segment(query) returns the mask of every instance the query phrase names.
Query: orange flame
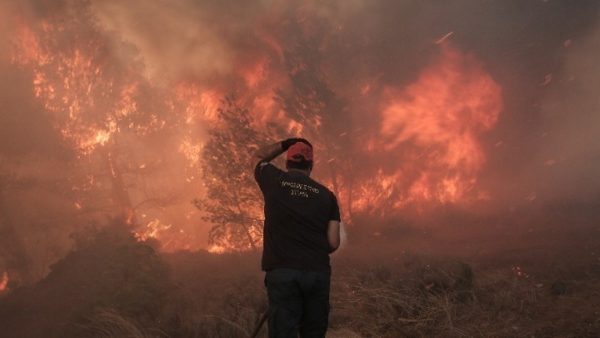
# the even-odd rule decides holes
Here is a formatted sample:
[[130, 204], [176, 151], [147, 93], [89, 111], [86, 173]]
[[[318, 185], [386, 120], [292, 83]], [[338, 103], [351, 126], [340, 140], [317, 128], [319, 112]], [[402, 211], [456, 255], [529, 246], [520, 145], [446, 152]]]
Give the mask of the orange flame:
[[227, 247], [219, 245], [213, 244], [212, 246], [211, 244], [207, 250], [207, 251], [214, 254], [223, 254], [229, 251], [229, 250]]
[[0, 279], [0, 293], [8, 290], [8, 286], [9, 278], [7, 271], [3, 272], [2, 276]]
[[[390, 161], [400, 160], [399, 169], [393, 173], [380, 172], [362, 188], [366, 196], [357, 201], [355, 209], [364, 209], [375, 203], [389, 205], [392, 197], [391, 207], [400, 208], [411, 202], [457, 203], [467, 199], [476, 186], [478, 173], [484, 166], [486, 158], [478, 136], [494, 127], [502, 108], [501, 89], [485, 70], [480, 62], [473, 56], [462, 53], [443, 42], [439, 58], [423, 71], [414, 83], [402, 89], [390, 88], [386, 91], [387, 100], [382, 111], [381, 134], [386, 143], [381, 144], [379, 139], [373, 140], [370, 144], [386, 150]], [[481, 197], [486, 194], [474, 194]]]
[[[384, 148], [389, 163], [374, 169], [370, 178], [352, 185], [353, 193], [341, 189], [340, 193], [352, 196], [352, 208], [356, 211], [370, 211], [376, 206], [387, 212], [414, 203], [459, 203], [488, 194], [476, 190], [477, 179], [486, 159], [480, 139], [481, 134], [494, 127], [502, 108], [501, 89], [485, 71], [483, 65], [473, 56], [462, 53], [448, 45], [450, 33], [436, 41], [441, 49], [438, 57], [420, 74], [415, 82], [404, 88], [387, 88], [381, 106], [381, 134], [366, 142], [368, 154]], [[110, 146], [117, 142], [119, 134], [126, 129], [136, 135], [144, 135], [164, 127], [167, 122], [149, 112], [149, 122], [135, 123], [132, 117], [145, 106], [139, 97], [144, 91], [145, 82], [132, 71], [130, 76], [118, 77], [101, 56], [104, 47], [101, 40], [75, 44], [72, 48], [59, 48], [53, 39], [61, 35], [62, 25], [42, 22], [32, 27], [20, 26], [12, 62], [31, 70], [33, 91], [45, 108], [64, 140], [71, 142], [80, 156], [89, 155], [102, 146]], [[180, 113], [174, 152], [178, 152], [185, 158], [190, 174], [186, 173], [189, 183], [198, 175], [205, 128], [218, 123], [218, 108], [226, 91], [222, 88], [184, 82], [175, 86], [173, 90], [160, 91], [171, 111]], [[291, 135], [301, 135], [307, 122], [290, 119], [273, 98], [275, 89], [283, 87], [288, 77], [283, 73], [276, 73], [270, 63], [275, 60], [258, 56], [252, 63], [246, 60], [239, 65], [235, 89], [244, 105], [251, 111], [258, 127], [275, 124]], [[156, 218], [136, 233], [141, 240], [156, 238], [180, 248], [188, 246], [185, 234], [174, 225], [165, 225], [157, 215]], [[283, 58], [283, 49], [267, 33], [263, 38], [277, 56]], [[221, 243], [208, 248], [211, 253], [231, 252], [236, 247]], [[361, 96], [370, 96], [376, 89], [376, 79], [362, 87]], [[134, 222], [134, 209], [127, 209], [127, 221]], [[318, 115], [310, 122], [317, 126], [323, 122]], [[82, 203], [77, 201], [74, 208], [82, 210]], [[89, 186], [94, 185], [94, 177], [90, 176]]]
[[[53, 123], [64, 139], [73, 143], [81, 155], [89, 155], [98, 147], [107, 144], [120, 129], [119, 124], [138, 111], [138, 103], [135, 97], [139, 90], [139, 84], [133, 75], [127, 83], [119, 83], [119, 79], [106, 66], [106, 60], [102, 56], [103, 42], [92, 38], [83, 45], [75, 42], [73, 48], [60, 48], [56, 40], [66, 28], [62, 24], [42, 22], [32, 27], [21, 24], [18, 29], [12, 54], [12, 62], [22, 67], [28, 67], [33, 73], [33, 92], [53, 119]], [[153, 129], [161, 128], [164, 124], [157, 116], [151, 115], [149, 121], [142, 124], [131, 123], [126, 127], [139, 134], [144, 134]]]
[[144, 241], [152, 238], [154, 239], [158, 239], [161, 233], [170, 229], [173, 226], [170, 224], [164, 224], [158, 219], [154, 219], [147, 223], [144, 229], [139, 230], [135, 231], [135, 235], [139, 240]]
[[174, 92], [176, 99], [184, 104], [185, 117], [187, 125], [196, 122], [213, 122], [217, 120], [217, 110], [220, 104], [221, 93], [213, 89], [204, 89], [192, 83], [180, 83], [174, 90]]

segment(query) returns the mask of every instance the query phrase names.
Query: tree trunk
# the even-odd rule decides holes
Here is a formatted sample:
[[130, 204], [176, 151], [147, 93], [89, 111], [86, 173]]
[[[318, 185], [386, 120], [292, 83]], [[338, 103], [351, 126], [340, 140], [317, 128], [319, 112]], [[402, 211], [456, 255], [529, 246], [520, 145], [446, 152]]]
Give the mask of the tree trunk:
[[105, 156], [112, 187], [112, 197], [113, 201], [119, 210], [119, 217], [126, 225], [133, 225], [135, 222], [135, 214], [130, 197], [124, 182], [122, 174], [111, 152], [106, 150]]
[[245, 221], [243, 217], [243, 213], [241, 207], [237, 198], [237, 194], [236, 192], [235, 198], [235, 202], [238, 213], [240, 220], [240, 224], [243, 228], [245, 232], [251, 247], [253, 251], [257, 250], [256, 244], [255, 244], [249, 229], [248, 226], [245, 225]]

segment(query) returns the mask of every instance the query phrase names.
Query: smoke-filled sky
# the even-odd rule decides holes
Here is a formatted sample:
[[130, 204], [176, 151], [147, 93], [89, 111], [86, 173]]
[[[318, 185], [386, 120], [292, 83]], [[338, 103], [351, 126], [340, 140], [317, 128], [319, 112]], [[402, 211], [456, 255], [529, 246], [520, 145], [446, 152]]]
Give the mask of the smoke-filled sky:
[[[377, 1], [355, 0], [321, 1], [112, 1], [3, 1], [0, 5], [0, 122], [3, 231], [22, 240], [1, 254], [17, 259], [16, 251], [54, 237], [67, 241], [64, 234], [78, 227], [84, 213], [97, 215], [116, 205], [104, 201], [126, 200], [136, 208], [135, 219], [153, 235], [161, 231], [178, 234], [175, 247], [204, 248], [208, 229], [189, 200], [202, 194], [198, 161], [211, 130], [219, 100], [233, 92], [251, 111], [259, 126], [275, 124], [290, 134], [314, 135], [319, 148], [316, 176], [339, 189], [343, 208], [361, 212], [382, 208], [388, 214], [426, 203], [495, 209], [565, 200], [596, 203], [600, 189], [600, 147], [599, 82], [600, 36], [599, 1], [478, 1]], [[129, 197], [117, 194], [114, 187], [121, 171]], [[313, 106], [300, 108], [307, 97], [317, 98]], [[61, 243], [43, 250], [60, 251]]]
[[[322, 62], [331, 85], [345, 97], [352, 98], [365, 80], [378, 87], [401, 87], [411, 83], [436, 52], [435, 41], [452, 32], [447, 40], [464, 52], [474, 54], [502, 89], [504, 106], [494, 130], [486, 138], [487, 169], [491, 185], [509, 199], [526, 200], [536, 198], [580, 197], [579, 193], [597, 195], [599, 183], [596, 177], [600, 142], [593, 140], [598, 127], [598, 103], [594, 91], [596, 87], [599, 31], [597, 1], [548, 1], [320, 1], [177, 1], [137, 2], [105, 1], [92, 3], [93, 11], [102, 27], [136, 48], [146, 67], [145, 73], [153, 82], [167, 85], [180, 78], [192, 78], [200, 82], [232, 85], [241, 70], [269, 56], [273, 73], [277, 73], [282, 52], [280, 48], [286, 44], [290, 21], [307, 22], [303, 29], [321, 34]], [[361, 114], [368, 122], [380, 108], [371, 103]]]

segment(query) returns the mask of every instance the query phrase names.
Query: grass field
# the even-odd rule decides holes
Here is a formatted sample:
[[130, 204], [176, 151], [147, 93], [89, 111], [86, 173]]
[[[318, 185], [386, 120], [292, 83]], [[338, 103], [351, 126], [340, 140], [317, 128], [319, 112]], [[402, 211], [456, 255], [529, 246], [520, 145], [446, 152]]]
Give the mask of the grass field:
[[[522, 215], [500, 221], [484, 220], [489, 226], [483, 229], [477, 221], [465, 226], [410, 228], [400, 231], [398, 227], [383, 228], [375, 232], [350, 230], [349, 241], [332, 259], [333, 270], [329, 337], [599, 337], [600, 333], [600, 229], [595, 211], [575, 216], [557, 212], [535, 221]], [[54, 265], [51, 273], [37, 284], [16, 289], [0, 298], [0, 330], [5, 337], [248, 337], [266, 308], [266, 295], [259, 266], [260, 253], [240, 253], [213, 255], [203, 252], [159, 253], [145, 243], [140, 243], [123, 231], [108, 228], [99, 232], [95, 240], [76, 250]], [[260, 336], [267, 337], [264, 327]]]

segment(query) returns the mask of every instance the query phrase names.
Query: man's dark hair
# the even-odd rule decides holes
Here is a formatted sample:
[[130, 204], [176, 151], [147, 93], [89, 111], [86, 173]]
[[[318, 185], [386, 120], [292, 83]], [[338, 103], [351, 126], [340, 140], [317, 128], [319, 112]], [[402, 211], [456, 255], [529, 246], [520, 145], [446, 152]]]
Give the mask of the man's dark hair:
[[297, 161], [286, 160], [286, 168], [291, 169], [310, 170], [308, 171], [312, 170], [313, 165], [313, 161], [309, 161], [305, 159], [301, 156], [298, 155], [294, 157]]

